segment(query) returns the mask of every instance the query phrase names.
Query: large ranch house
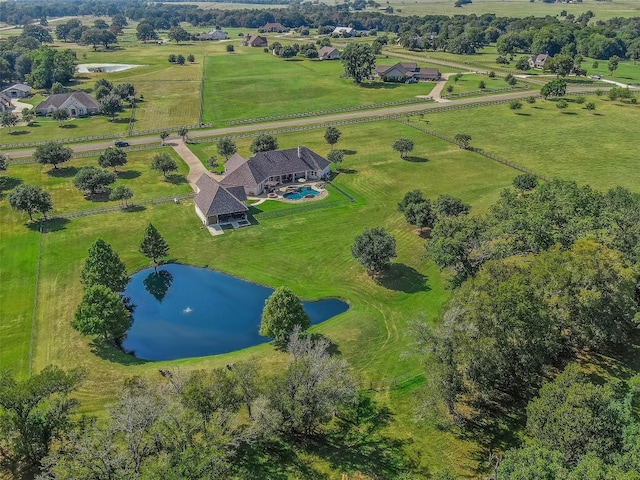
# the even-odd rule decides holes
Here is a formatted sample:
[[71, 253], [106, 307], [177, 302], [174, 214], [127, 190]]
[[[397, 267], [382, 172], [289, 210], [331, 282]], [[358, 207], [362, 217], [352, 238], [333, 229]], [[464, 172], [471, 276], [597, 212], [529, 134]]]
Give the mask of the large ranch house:
[[321, 156], [305, 147], [300, 146], [296, 148], [264, 152], [260, 152], [247, 159], [235, 153], [226, 163], [224, 178], [219, 182], [205, 173], [196, 181], [195, 211], [204, 225], [212, 225], [233, 224], [248, 225], [246, 214], [248, 209], [244, 202], [251, 196], [258, 196], [272, 191], [279, 186], [314, 180], [326, 180], [330, 173], [330, 162]]
[[308, 180], [319, 180], [326, 179], [330, 173], [330, 162], [321, 156], [305, 147], [300, 146], [296, 148], [256, 153], [247, 160], [237, 154], [231, 157], [225, 164], [225, 177], [221, 183], [226, 187], [243, 186], [247, 196], [257, 196], [265, 192], [269, 192], [279, 185], [297, 182], [301, 179]]

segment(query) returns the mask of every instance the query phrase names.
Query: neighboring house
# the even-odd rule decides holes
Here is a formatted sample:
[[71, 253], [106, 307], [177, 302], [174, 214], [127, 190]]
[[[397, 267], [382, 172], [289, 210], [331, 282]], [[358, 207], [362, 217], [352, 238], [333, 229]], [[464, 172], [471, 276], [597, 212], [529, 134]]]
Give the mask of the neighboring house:
[[72, 93], [57, 94], [51, 95], [45, 100], [36, 106], [34, 110], [36, 114], [45, 115], [50, 114], [57, 110], [62, 109], [66, 110], [71, 117], [75, 117], [99, 113], [101, 108], [98, 102], [87, 94], [83, 92], [70, 92]]
[[350, 37], [355, 35], [357, 31], [353, 28], [349, 27], [337, 27], [333, 30], [332, 35], [337, 36]]
[[335, 60], [340, 59], [340, 52], [336, 48], [329, 46], [324, 46], [318, 50], [318, 57], [323, 60]]
[[266, 37], [255, 35], [248, 35], [243, 38], [242, 43], [243, 46], [256, 47], [268, 47], [268, 42]]
[[227, 33], [223, 31], [219, 30], [214, 30], [212, 31], [207, 33], [203, 33], [196, 36], [200, 40], [211, 40], [215, 41], [220, 40], [224, 40], [229, 39], [229, 37]]
[[376, 67], [376, 72], [380, 79], [386, 82], [399, 82], [414, 83], [421, 80], [426, 81], [436, 81], [440, 79], [441, 75], [439, 70], [434, 68], [424, 68], [418, 67], [416, 63], [410, 62], [400, 62], [390, 66], [385, 66], [381, 65]]
[[268, 23], [263, 26], [264, 27], [259, 28], [259, 32], [262, 33], [284, 33], [289, 32], [289, 28], [288, 28], [284, 26], [280, 23], [276, 22], [277, 23]]
[[0, 93], [0, 113], [11, 112], [14, 108], [14, 106], [11, 101], [11, 98], [4, 94], [5, 93]]
[[224, 187], [214, 179], [203, 173], [196, 183], [196, 195], [194, 200], [196, 213], [205, 225], [218, 224], [246, 220], [246, 214], [248, 207], [242, 202], [247, 200], [243, 186], [229, 187]]
[[24, 84], [16, 84], [12, 86], [5, 89], [0, 92], [11, 98], [24, 98], [30, 96], [31, 92], [31, 86]]
[[300, 179], [311, 180], [326, 179], [330, 173], [330, 162], [321, 156], [305, 147], [300, 146], [296, 148], [257, 153], [248, 159], [244, 159], [238, 155], [230, 158], [225, 165], [225, 176], [221, 183], [225, 187], [243, 186], [246, 194], [252, 196], [260, 195], [264, 191], [270, 191], [279, 185], [296, 182]]
[[550, 57], [546, 54], [539, 54], [529, 57], [528, 62], [530, 67], [532, 68], [539, 69], [543, 69], [546, 62]]

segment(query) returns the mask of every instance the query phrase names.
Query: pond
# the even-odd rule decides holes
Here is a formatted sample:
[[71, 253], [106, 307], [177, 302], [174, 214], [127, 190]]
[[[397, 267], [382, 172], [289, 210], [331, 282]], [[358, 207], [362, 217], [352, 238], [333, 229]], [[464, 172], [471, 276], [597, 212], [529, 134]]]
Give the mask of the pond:
[[[225, 353], [263, 343], [268, 340], [258, 334], [261, 316], [265, 301], [274, 290], [208, 269], [176, 264], [167, 264], [156, 269], [146, 269], [135, 274], [124, 294], [130, 298], [135, 307], [133, 318], [134, 322], [123, 343], [123, 348], [138, 358], [149, 360], [169, 360]], [[348, 304], [338, 299], [327, 299], [314, 302], [303, 302], [305, 310], [309, 315], [313, 324], [320, 323], [348, 310]]]

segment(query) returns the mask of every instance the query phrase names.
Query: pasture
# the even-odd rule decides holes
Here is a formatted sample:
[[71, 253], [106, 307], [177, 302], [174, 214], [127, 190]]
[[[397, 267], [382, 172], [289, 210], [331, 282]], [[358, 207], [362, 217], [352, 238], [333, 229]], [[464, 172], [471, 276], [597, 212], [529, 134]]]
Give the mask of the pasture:
[[[138, 374], [153, 377], [162, 366], [185, 368], [208, 367], [256, 355], [263, 369], [276, 369], [283, 357], [267, 344], [227, 355], [170, 362], [143, 362], [110, 348], [96, 346], [73, 330], [69, 324], [81, 295], [79, 274], [87, 249], [98, 236], [113, 244], [132, 273], [149, 265], [136, 249], [143, 229], [151, 220], [171, 245], [170, 257], [180, 262], [207, 266], [270, 286], [287, 285], [306, 299], [338, 296], [350, 302], [350, 311], [313, 329], [337, 342], [342, 356], [351, 362], [363, 383], [422, 371], [415, 359], [405, 357], [410, 341], [408, 325], [421, 315], [433, 321], [447, 297], [446, 283], [436, 267], [422, 259], [424, 241], [396, 210], [396, 204], [407, 190], [420, 187], [430, 198], [442, 193], [458, 195], [481, 212], [496, 199], [501, 188], [508, 186], [517, 172], [396, 122], [379, 122], [345, 127], [338, 146], [348, 153], [335, 183], [357, 199], [354, 205], [333, 188], [324, 208], [308, 212], [289, 207], [274, 218], [271, 206], [253, 209], [258, 225], [211, 238], [195, 215], [192, 202], [151, 206], [139, 211], [51, 221], [40, 240], [36, 229], [25, 225], [26, 215], [10, 211], [4, 199], [0, 205], [3, 221], [1, 248], [13, 261], [0, 265], [0, 275], [13, 278], [0, 293], [0, 328], [12, 342], [12, 348], [0, 350], [0, 364], [27, 374], [39, 243], [40, 257], [33, 349], [33, 368], [37, 371], [52, 362], [66, 367], [84, 364], [90, 374], [79, 395], [84, 411], [97, 411], [114, 396], [125, 377]], [[398, 257], [388, 275], [378, 283], [369, 279], [363, 269], [351, 258], [350, 249], [354, 236], [366, 227], [379, 225], [389, 229], [398, 239]], [[445, 448], [467, 459], [457, 466], [462, 473], [473, 469], [473, 444], [429, 428], [429, 434], [412, 436], [414, 428], [408, 410], [391, 429], [400, 438], [415, 437], [411, 448], [430, 469], [446, 465], [437, 450]], [[329, 150], [321, 129], [305, 132], [304, 144], [324, 155]], [[402, 136], [413, 138], [417, 147], [406, 161], [390, 148], [394, 140]], [[282, 148], [291, 148], [302, 142], [298, 133], [277, 136]], [[240, 153], [247, 156], [251, 138], [237, 143]], [[17, 178], [26, 176], [12, 169], [7, 175]], [[144, 175], [130, 181], [132, 187], [143, 179]], [[149, 181], [157, 185], [163, 183], [149, 175]], [[133, 160], [123, 171], [134, 167]]]

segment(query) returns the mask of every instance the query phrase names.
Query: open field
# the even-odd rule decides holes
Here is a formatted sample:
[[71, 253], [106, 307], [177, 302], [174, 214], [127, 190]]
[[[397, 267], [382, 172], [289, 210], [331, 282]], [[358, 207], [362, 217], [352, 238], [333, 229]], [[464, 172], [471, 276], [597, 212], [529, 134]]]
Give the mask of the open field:
[[610, 101], [607, 97], [588, 96], [586, 102], [595, 102], [596, 109], [592, 114], [574, 101], [576, 97], [568, 97], [569, 107], [561, 112], [553, 101], [538, 101], [532, 105], [525, 103], [522, 109], [514, 112], [506, 105], [471, 109], [425, 116], [429, 128], [452, 137], [462, 131], [471, 135], [472, 145], [525, 166], [536, 172], [553, 177], [577, 181], [603, 190], [619, 185], [637, 191], [637, 157], [635, 125], [640, 106]]
[[[88, 341], [68, 326], [81, 293], [79, 272], [88, 247], [99, 236], [113, 244], [132, 272], [149, 265], [136, 249], [146, 222], [153, 221], [171, 245], [171, 257], [185, 263], [204, 265], [273, 287], [285, 284], [306, 298], [337, 296], [347, 299], [353, 307], [346, 313], [314, 328], [336, 341], [344, 358], [349, 360], [363, 380], [378, 380], [421, 371], [415, 360], [402, 356], [408, 349], [407, 324], [422, 314], [434, 320], [448, 294], [438, 269], [422, 260], [423, 241], [394, 208], [398, 200], [409, 189], [421, 187], [430, 198], [444, 192], [460, 196], [481, 211], [496, 199], [500, 189], [508, 185], [517, 172], [424, 134], [394, 121], [344, 127], [338, 147], [349, 150], [341, 172], [335, 182], [358, 199], [356, 205], [344, 200], [321, 210], [295, 215], [295, 209], [282, 217], [261, 219], [259, 211], [255, 217], [259, 225], [212, 238], [194, 215], [192, 202], [154, 206], [138, 212], [103, 215], [49, 223], [51, 231], [43, 234], [34, 357], [35, 371], [52, 362], [63, 366], [86, 365], [90, 376], [79, 394], [85, 411], [96, 411], [112, 398], [124, 377], [136, 374], [155, 376], [163, 364], [186, 368], [219, 365], [236, 358], [259, 354], [263, 368], [274, 368], [283, 358], [267, 344], [227, 355], [166, 363], [141, 362], [111, 350], [93, 353]], [[32, 310], [16, 295], [17, 289], [35, 285], [33, 254], [37, 247], [37, 234], [22, 225], [26, 216], [9, 211], [4, 199], [0, 207], [3, 219], [14, 227], [3, 230], [2, 248], [24, 264], [20, 283], [0, 291], [1, 329], [18, 340], [14, 349], [0, 351], [0, 363], [26, 373], [29, 331], [22, 320], [5, 313], [21, 311], [28, 320]], [[355, 235], [365, 227], [383, 225], [397, 237], [399, 255], [395, 265], [380, 285], [370, 280], [348, 251]], [[442, 449], [459, 454], [458, 471], [471, 473], [473, 444], [431, 429], [420, 435], [411, 435], [414, 428], [408, 410], [393, 430], [400, 438], [415, 437], [411, 448], [431, 468], [441, 468], [446, 462], [439, 453]], [[416, 147], [409, 161], [401, 160], [390, 144], [401, 135], [415, 139]], [[328, 150], [321, 129], [305, 132], [304, 144], [324, 155]], [[279, 135], [280, 145], [285, 148], [300, 144], [299, 134]], [[0, 265], [2, 277], [16, 272], [15, 265]], [[247, 155], [251, 138], [238, 143], [240, 154]], [[19, 249], [12, 245], [25, 236], [31, 239], [31, 250], [22, 242]]]
[[[454, 94], [459, 93], [476, 92], [481, 95], [483, 91], [479, 89], [480, 82], [484, 82], [486, 91], [487, 90], [509, 88], [510, 86], [504, 79], [499, 77], [491, 78], [486, 75], [476, 74], [463, 74], [460, 78], [456, 80], [451, 75], [442, 94], [446, 95], [450, 93]], [[453, 89], [452, 92], [448, 92], [447, 89], [450, 85]]]
[[394, 13], [401, 15], [468, 15], [475, 14], [479, 16], [488, 13], [492, 13], [501, 16], [521, 17], [534, 16], [543, 17], [548, 15], [553, 16], [560, 16], [560, 12], [564, 10], [577, 16], [589, 10], [595, 13], [595, 21], [608, 19], [614, 17], [625, 17], [640, 16], [640, 6], [636, 0], [619, 0], [608, 2], [601, 2], [593, 0], [584, 0], [580, 3], [567, 4], [563, 3], [544, 3], [540, 1], [532, 2], [528, 0], [473, 0], [473, 3], [465, 5], [461, 8], [455, 8], [454, 2], [446, 0], [390, 0], [389, 4], [394, 8]]
[[288, 61], [262, 52], [262, 49], [245, 48], [237, 48], [236, 54], [208, 56], [205, 67], [206, 77], [204, 96], [204, 122], [223, 122], [237, 119], [256, 118], [294, 113], [321, 111], [360, 105], [368, 105], [412, 98], [418, 95], [428, 95], [434, 84], [422, 82], [412, 85], [376, 82], [357, 86], [349, 79], [341, 78], [343, 67], [341, 62], [296, 59]]

